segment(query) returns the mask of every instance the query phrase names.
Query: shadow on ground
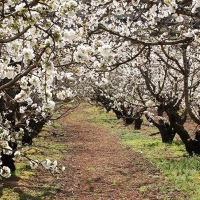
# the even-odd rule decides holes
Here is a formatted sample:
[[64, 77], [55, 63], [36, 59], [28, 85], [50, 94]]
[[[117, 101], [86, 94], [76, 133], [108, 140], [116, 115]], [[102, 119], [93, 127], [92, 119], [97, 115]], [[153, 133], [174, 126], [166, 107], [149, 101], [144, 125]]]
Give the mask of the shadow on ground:
[[12, 175], [11, 177], [7, 179], [3, 178], [1, 181], [0, 188], [0, 200], [28, 200], [40, 200], [44, 199], [44, 197], [48, 199], [48, 197], [52, 196], [56, 191], [56, 189], [50, 185], [39, 183], [41, 184], [33, 183], [29, 180], [23, 180], [19, 177], [15, 175]]

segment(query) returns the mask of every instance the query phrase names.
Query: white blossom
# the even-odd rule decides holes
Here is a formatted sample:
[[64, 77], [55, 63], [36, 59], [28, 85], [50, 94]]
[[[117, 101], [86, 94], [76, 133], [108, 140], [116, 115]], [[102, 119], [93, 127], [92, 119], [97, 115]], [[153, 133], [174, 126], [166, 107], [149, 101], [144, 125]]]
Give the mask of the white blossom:
[[176, 18], [176, 21], [180, 23], [183, 22], [184, 19], [182, 15], [178, 15]]
[[11, 175], [11, 171], [9, 167], [5, 166], [3, 166], [0, 170], [0, 175], [5, 178], [9, 178]]
[[32, 160], [31, 159], [30, 164], [31, 169], [36, 169], [38, 166], [39, 161], [37, 160]]
[[25, 5], [25, 3], [21, 3], [17, 5], [16, 4], [15, 10], [18, 11], [22, 11], [24, 9]]
[[139, 2], [141, 1], [139, 0], [132, 0], [132, 4], [135, 6], [138, 6]]

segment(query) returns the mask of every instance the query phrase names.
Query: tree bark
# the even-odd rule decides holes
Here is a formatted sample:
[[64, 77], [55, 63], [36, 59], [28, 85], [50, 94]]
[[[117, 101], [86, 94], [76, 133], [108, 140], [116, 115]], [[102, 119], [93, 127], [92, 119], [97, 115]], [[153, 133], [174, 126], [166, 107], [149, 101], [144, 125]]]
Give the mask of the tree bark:
[[141, 127], [143, 120], [140, 118], [136, 118], [135, 120], [134, 129], [136, 130], [140, 130], [141, 128]]

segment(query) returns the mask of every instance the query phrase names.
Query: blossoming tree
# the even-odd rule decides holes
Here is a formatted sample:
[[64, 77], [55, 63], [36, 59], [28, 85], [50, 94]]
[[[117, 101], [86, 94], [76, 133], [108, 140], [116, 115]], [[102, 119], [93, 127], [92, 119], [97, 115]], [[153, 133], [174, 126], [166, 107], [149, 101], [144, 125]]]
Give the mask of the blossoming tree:
[[[77, 51], [76, 57], [78, 62], [87, 62], [87, 66], [97, 72], [112, 71], [121, 66], [132, 67], [139, 66], [140, 74], [145, 80], [145, 89], [148, 89], [149, 93], [153, 100], [158, 102], [157, 106], [164, 105], [172, 108], [164, 111], [168, 113], [169, 120], [174, 123], [175, 132], [178, 132], [184, 143], [186, 144], [190, 137], [183, 126], [187, 113], [199, 125], [198, 100], [197, 101], [199, 86], [198, 76], [199, 48], [199, 9], [200, 5], [199, 1], [192, 0], [180, 1], [171, 0], [161, 1], [131, 0], [133, 1], [88, 1], [81, 5], [88, 11], [83, 20], [87, 26], [88, 39], [87, 48], [82, 47], [81, 51]], [[180, 106], [185, 116], [179, 116]], [[161, 76], [154, 76], [154, 73], [159, 73]], [[159, 50], [151, 50], [157, 46]], [[142, 95], [140, 99], [146, 99]], [[146, 66], [144, 69], [141, 65]]]
[[[68, 101], [87, 96], [100, 88], [113, 102], [115, 106], [119, 106], [119, 99], [131, 105], [135, 104], [151, 108], [152, 103], [146, 103], [152, 101], [157, 107], [161, 105], [166, 106], [166, 100], [173, 103], [173, 112], [182, 108], [199, 125], [200, 120], [197, 108], [199, 108], [199, 46], [199, 22], [200, 14], [199, 10], [200, 4], [199, 0], [136, 0], [70, 0], [66, 1], [56, 0], [19, 0], [13, 1], [7, 0], [0, 2], [1, 13], [0, 18], [0, 86], [1, 102], [5, 105], [1, 109], [1, 122], [0, 145], [3, 155], [12, 155], [14, 159], [20, 154], [15, 145], [18, 141], [18, 135], [30, 134], [31, 126], [43, 118], [45, 122], [50, 119], [55, 108], [60, 104], [55, 105], [57, 101]], [[177, 119], [174, 129], [183, 136], [185, 143], [190, 138], [179, 121], [181, 116], [176, 115]], [[57, 171], [57, 161], [53, 162], [47, 159], [42, 165], [49, 170]], [[10, 177], [10, 169], [2, 164], [0, 170], [0, 174], [5, 177]], [[113, 86], [110, 94], [106, 93], [106, 84]], [[31, 165], [34, 169], [40, 162], [31, 160]], [[170, 120], [171, 110], [165, 110]], [[160, 124], [164, 122], [160, 115]], [[19, 126], [23, 121], [24, 127]], [[95, 88], [90, 85], [95, 83]], [[176, 104], [180, 104], [179, 109]]]
[[[16, 160], [20, 153], [17, 147], [23, 140], [27, 133], [30, 137], [30, 132], [35, 131], [36, 124], [43, 119], [45, 122], [49, 120], [54, 110], [56, 98], [61, 100], [69, 98], [73, 95], [69, 86], [63, 84], [61, 92], [57, 84], [58, 80], [69, 78], [70, 74], [67, 69], [73, 62], [72, 52], [79, 40], [84, 38], [84, 32], [83, 28], [79, 26], [79, 19], [75, 15], [78, 5], [76, 1], [43, 1], [35, 0], [31, 1], [27, 0], [23, 1], [4, 1], [0, 2], [1, 13], [0, 18], [0, 81], [1, 79], [0, 87], [2, 108], [1, 109], [1, 123], [0, 144], [2, 160], [0, 170], [0, 175], [4, 177], [9, 177], [12, 169], [8, 168], [7, 159], [10, 156], [12, 160]], [[42, 162], [30, 160], [34, 169], [39, 163], [52, 172], [60, 171], [56, 161], [47, 160]]]

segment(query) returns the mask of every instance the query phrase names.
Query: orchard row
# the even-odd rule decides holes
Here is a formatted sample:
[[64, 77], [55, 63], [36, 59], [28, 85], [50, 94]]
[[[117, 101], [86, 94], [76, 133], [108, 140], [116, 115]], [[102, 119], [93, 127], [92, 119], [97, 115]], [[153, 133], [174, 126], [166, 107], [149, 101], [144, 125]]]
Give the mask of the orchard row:
[[43, 126], [58, 114], [62, 116], [68, 113], [70, 109], [65, 109], [65, 105], [76, 106], [80, 98], [98, 102], [108, 110], [113, 110], [119, 118], [123, 118], [127, 124], [135, 121], [136, 128], [140, 128], [142, 115], [146, 116], [149, 122], [156, 126], [160, 131], [163, 142], [172, 142], [174, 135], [178, 134], [185, 145], [189, 154], [199, 153], [198, 136], [192, 138], [184, 125], [188, 117], [200, 126], [199, 110], [200, 106], [200, 71], [199, 67], [200, 57], [200, 50], [199, 46], [200, 38], [200, 2], [196, 0], [71, 0], [64, 1], [57, 0], [8, 0], [0, 2], [0, 111], [1, 115], [0, 128], [0, 137], [1, 159], [0, 175], [8, 178], [15, 169], [14, 163], [20, 155], [28, 159], [32, 168], [42, 165], [52, 173], [62, 171], [57, 162], [46, 159], [42, 161], [33, 160], [20, 152], [24, 147], [32, 144], [34, 137], [37, 137]]

